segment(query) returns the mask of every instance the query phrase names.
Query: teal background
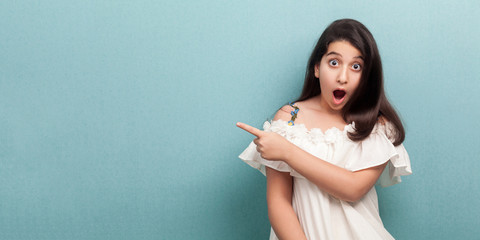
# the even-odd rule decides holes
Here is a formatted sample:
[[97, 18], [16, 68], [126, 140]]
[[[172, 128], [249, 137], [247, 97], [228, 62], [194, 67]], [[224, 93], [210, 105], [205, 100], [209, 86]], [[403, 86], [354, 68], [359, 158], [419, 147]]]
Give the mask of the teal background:
[[387, 94], [401, 114], [407, 129], [406, 147], [410, 155], [414, 174], [403, 178], [402, 184], [379, 190], [380, 211], [386, 227], [397, 239], [477, 239], [480, 234], [480, 176], [480, 149], [478, 145], [480, 110], [480, 52], [480, 1], [277, 1], [227, 1], [213, 0], [183, 1], [54, 1], [6, 1], [0, 2], [0, 239], [268, 239], [269, 229], [265, 198], [265, 177], [236, 158], [253, 138], [236, 128], [235, 122], [242, 121], [258, 127], [281, 106], [299, 95], [307, 59], [321, 32], [334, 19], [349, 17], [363, 22], [375, 36], [383, 58]]

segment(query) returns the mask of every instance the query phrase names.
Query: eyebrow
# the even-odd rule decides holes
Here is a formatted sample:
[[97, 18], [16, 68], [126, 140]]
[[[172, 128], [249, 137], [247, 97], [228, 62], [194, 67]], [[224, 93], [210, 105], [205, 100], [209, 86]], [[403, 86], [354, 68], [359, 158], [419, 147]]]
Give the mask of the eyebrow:
[[[341, 54], [333, 51], [332, 51], [328, 53], [327, 52], [326, 56], [333, 55], [337, 55], [343, 57]], [[363, 56], [357, 56], [353, 58], [358, 58], [364, 60]]]

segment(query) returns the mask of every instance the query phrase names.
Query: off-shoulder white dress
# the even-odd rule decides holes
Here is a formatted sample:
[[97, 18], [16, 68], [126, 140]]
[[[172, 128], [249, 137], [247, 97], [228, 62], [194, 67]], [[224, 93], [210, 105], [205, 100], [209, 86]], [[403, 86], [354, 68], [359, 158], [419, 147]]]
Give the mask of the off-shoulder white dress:
[[[265, 174], [265, 166], [283, 172], [289, 172], [293, 179], [293, 191], [292, 202], [293, 208], [306, 235], [307, 239], [312, 240], [348, 239], [383, 240], [393, 238], [384, 227], [379, 215], [377, 195], [374, 187], [361, 199], [354, 203], [340, 200], [321, 190], [315, 185], [297, 172], [284, 162], [280, 161], [271, 161], [263, 159], [257, 151], [253, 141], [239, 157], [251, 166]], [[263, 127], [265, 131], [278, 133], [294, 144], [313, 155], [319, 158], [351, 171], [362, 170], [388, 162], [387, 166], [377, 182], [382, 186], [389, 186], [401, 182], [400, 176], [412, 174], [409, 157], [403, 145], [394, 146], [389, 139], [392, 128], [389, 123], [385, 125], [378, 123], [370, 135], [364, 141], [354, 142], [348, 138], [347, 132], [355, 129], [352, 124], [346, 126], [343, 130], [332, 128], [323, 132], [319, 129], [308, 129], [302, 124], [296, 124], [290, 127], [287, 122], [282, 120], [278, 120], [271, 122], [265, 122]], [[278, 239], [272, 228], [270, 239]]]

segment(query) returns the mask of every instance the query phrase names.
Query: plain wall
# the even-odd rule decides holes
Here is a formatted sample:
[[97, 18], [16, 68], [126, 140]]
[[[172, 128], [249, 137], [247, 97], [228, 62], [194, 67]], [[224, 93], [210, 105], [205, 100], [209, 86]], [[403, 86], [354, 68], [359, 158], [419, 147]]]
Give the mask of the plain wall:
[[379, 191], [380, 212], [386, 227], [397, 239], [475, 239], [480, 235], [479, 174], [480, 64], [480, 1], [473, 1], [238, 1], [201, 0], [193, 1], [62, 1], [7, 1], [0, 2], [0, 239], [267, 239], [269, 231], [265, 197], [265, 177], [237, 158], [253, 137], [235, 127], [235, 122], [242, 121], [258, 127], [281, 106], [299, 96], [308, 56], [322, 31], [332, 21], [341, 18], [354, 18], [365, 24], [376, 38], [383, 60], [387, 94], [402, 116], [407, 130], [405, 145], [410, 155], [414, 174], [403, 178], [403, 183]]

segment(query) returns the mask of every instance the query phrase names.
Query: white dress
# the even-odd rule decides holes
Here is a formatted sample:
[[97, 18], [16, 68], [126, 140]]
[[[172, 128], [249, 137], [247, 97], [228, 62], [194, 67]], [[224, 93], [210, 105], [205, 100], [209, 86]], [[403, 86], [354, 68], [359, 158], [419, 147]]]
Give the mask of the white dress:
[[[265, 166], [283, 172], [289, 172], [293, 179], [292, 206], [308, 240], [331, 239], [362, 239], [369, 240], [382, 239], [394, 239], [384, 227], [379, 215], [377, 194], [374, 187], [359, 201], [352, 203], [338, 199], [321, 190], [315, 185], [301, 175], [284, 162], [280, 161], [271, 161], [263, 159], [256, 150], [256, 145], [252, 142], [248, 147], [239, 157], [251, 166], [259, 170], [265, 175]], [[332, 128], [324, 132], [319, 129], [308, 129], [302, 124], [296, 124], [290, 127], [287, 122], [282, 120], [277, 120], [272, 122], [265, 122], [263, 127], [265, 131], [278, 133], [294, 144], [313, 155], [319, 158], [351, 171], [356, 171], [380, 165], [388, 161], [387, 166], [377, 182], [382, 186], [390, 186], [401, 181], [400, 176], [412, 174], [408, 155], [403, 145], [394, 146], [389, 139], [391, 124], [377, 124], [370, 135], [362, 141], [354, 142], [348, 138], [347, 132], [354, 130], [352, 124], [346, 126], [343, 130]], [[272, 229], [269, 239], [278, 239]]]

